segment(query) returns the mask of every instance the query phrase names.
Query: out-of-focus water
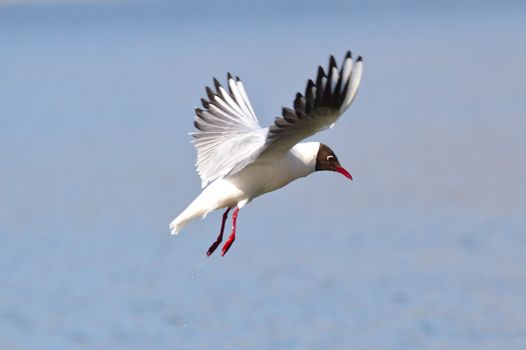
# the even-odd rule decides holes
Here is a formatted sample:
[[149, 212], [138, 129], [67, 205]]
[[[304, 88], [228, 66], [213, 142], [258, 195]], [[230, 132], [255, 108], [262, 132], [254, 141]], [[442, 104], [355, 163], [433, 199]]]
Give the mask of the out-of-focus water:
[[[3, 6], [0, 10], [0, 349], [526, 349], [526, 158], [524, 81], [526, 54], [524, 17], [513, 6], [432, 10], [358, 8], [335, 2], [335, 7], [259, 6], [255, 10], [232, 1], [229, 8], [163, 3], [152, 5]], [[269, 124], [284, 106], [290, 106], [294, 96], [332, 52], [340, 58], [348, 48], [365, 56], [363, 84], [355, 103], [334, 128], [313, 138], [331, 146], [356, 179], [351, 184], [343, 177], [327, 173], [315, 174], [258, 199], [239, 213], [237, 240], [225, 258], [204, 256], [219, 227], [220, 212], [188, 226], [179, 237], [169, 236], [168, 224], [201, 190], [193, 166], [195, 154], [187, 134], [192, 128], [193, 110], [214, 75], [224, 80], [227, 70], [241, 76], [262, 124]]]

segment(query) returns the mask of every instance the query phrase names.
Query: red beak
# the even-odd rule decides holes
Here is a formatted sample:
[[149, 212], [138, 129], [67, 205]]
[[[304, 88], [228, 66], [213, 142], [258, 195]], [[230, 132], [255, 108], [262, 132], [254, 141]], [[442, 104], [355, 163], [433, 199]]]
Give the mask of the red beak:
[[335, 170], [336, 171], [340, 173], [351, 180], [351, 181], [353, 180], [352, 176], [348, 171], [343, 168], [344, 167], [338, 166], [340, 167], [336, 167]]

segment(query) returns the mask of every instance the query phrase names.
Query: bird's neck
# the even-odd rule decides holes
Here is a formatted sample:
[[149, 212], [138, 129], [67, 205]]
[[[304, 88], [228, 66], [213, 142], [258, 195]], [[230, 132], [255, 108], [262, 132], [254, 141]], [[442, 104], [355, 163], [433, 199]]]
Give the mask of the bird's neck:
[[296, 145], [290, 150], [290, 154], [297, 159], [297, 165], [298, 177], [306, 176], [310, 174], [315, 171], [316, 165], [316, 160], [320, 144], [319, 142], [307, 142], [305, 143], [300, 143]]

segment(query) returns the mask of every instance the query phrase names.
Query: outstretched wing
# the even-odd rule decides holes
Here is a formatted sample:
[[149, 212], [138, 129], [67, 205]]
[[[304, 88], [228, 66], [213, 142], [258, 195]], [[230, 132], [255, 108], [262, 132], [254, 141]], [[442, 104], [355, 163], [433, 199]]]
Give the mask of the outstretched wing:
[[197, 151], [196, 169], [202, 179], [202, 188], [214, 180], [239, 171], [256, 159], [261, 152], [267, 138], [268, 128], [261, 128], [249, 100], [242, 83], [238, 77], [234, 78], [228, 73], [228, 93], [214, 78], [215, 92], [210, 88], [206, 87], [208, 99], [201, 99], [204, 109], [195, 108], [196, 117], [193, 125], [199, 130], [191, 134]]
[[197, 151], [197, 159], [196, 166], [204, 187], [209, 183], [217, 179], [240, 171], [263, 154], [278, 152], [286, 152], [301, 140], [333, 125], [342, 113], [350, 106], [356, 95], [360, 83], [363, 63], [359, 55], [355, 62], [348, 51], [339, 70], [335, 60], [331, 55], [327, 73], [319, 66], [316, 82], [309, 80], [304, 95], [298, 93], [294, 102], [294, 109], [283, 108], [281, 117], [276, 118], [274, 124], [268, 128], [261, 128], [239, 77], [234, 78], [228, 73], [228, 93], [214, 78], [215, 92], [210, 88], [206, 88], [208, 99], [201, 99], [204, 109], [196, 108], [196, 116], [194, 124], [198, 131], [190, 134], [194, 137], [193, 142]]
[[327, 74], [320, 65], [315, 82], [309, 79], [304, 94], [297, 93], [294, 103], [294, 109], [282, 108], [282, 116], [276, 118], [274, 124], [270, 126], [264, 153], [271, 152], [280, 152], [287, 151], [303, 139], [332, 126], [343, 112], [350, 106], [356, 95], [361, 79], [363, 62], [360, 55], [354, 62], [349, 50], [344, 59], [341, 69], [338, 69], [334, 56], [330, 56]]

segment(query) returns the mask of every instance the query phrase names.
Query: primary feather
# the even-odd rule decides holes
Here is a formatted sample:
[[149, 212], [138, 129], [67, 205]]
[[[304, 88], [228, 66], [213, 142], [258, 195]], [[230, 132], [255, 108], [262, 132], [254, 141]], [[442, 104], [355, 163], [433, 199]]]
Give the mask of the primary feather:
[[266, 152], [286, 151], [302, 140], [324, 129], [331, 127], [341, 115], [351, 104], [355, 96], [360, 83], [363, 62], [360, 55], [354, 63], [349, 50], [344, 59], [341, 69], [338, 69], [335, 58], [330, 55], [328, 71], [327, 75], [321, 66], [318, 69], [316, 81], [308, 80], [304, 95], [300, 93], [296, 94], [293, 109], [283, 107], [281, 116], [275, 119], [274, 125], [270, 126], [266, 144]]

